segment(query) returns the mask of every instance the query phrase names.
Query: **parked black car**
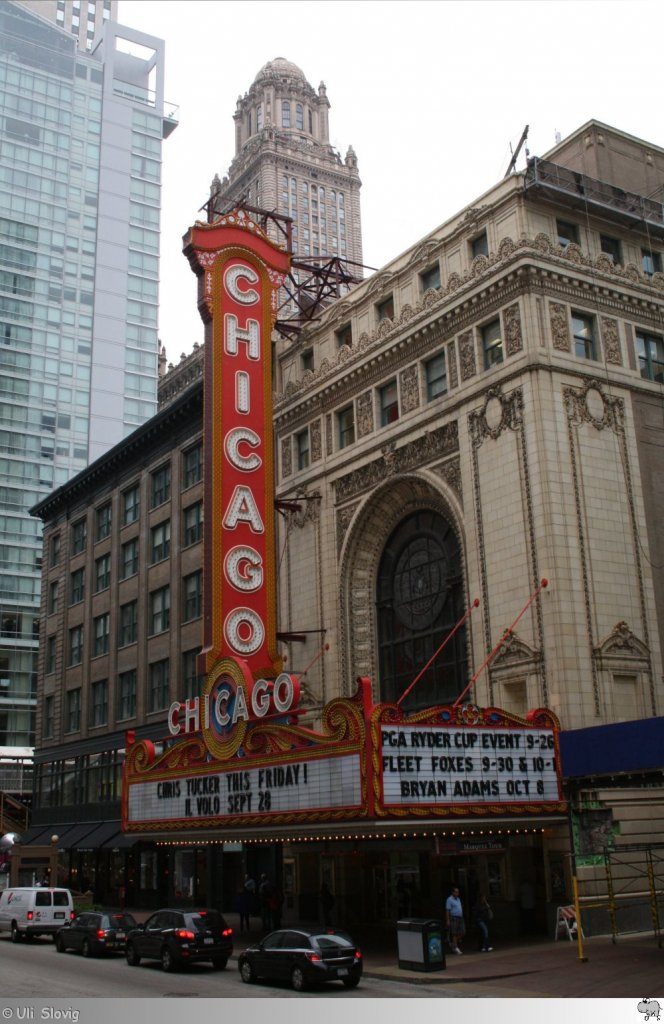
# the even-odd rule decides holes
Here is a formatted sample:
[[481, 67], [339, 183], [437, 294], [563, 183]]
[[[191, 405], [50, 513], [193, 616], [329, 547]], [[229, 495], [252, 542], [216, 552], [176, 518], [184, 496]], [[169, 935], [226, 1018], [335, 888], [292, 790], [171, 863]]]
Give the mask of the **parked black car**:
[[362, 973], [362, 954], [350, 936], [344, 932], [333, 928], [312, 930], [284, 929], [272, 932], [259, 942], [241, 953], [238, 962], [238, 968], [243, 981], [249, 984], [261, 979], [289, 981], [295, 990], [300, 991], [308, 986], [336, 980], [340, 980], [347, 989], [358, 986]]
[[119, 910], [101, 910], [92, 912], [82, 912], [69, 923], [60, 928], [55, 937], [56, 949], [62, 953], [69, 949], [79, 951], [86, 957], [113, 951], [124, 951], [126, 935], [138, 925], [132, 915]]
[[127, 964], [137, 966], [143, 958], [160, 960], [164, 971], [170, 971], [193, 962], [210, 961], [216, 969], [224, 969], [233, 949], [232, 930], [218, 911], [211, 909], [185, 910], [176, 909], [162, 909], [153, 914], [144, 924], [140, 924], [127, 936], [126, 951]]

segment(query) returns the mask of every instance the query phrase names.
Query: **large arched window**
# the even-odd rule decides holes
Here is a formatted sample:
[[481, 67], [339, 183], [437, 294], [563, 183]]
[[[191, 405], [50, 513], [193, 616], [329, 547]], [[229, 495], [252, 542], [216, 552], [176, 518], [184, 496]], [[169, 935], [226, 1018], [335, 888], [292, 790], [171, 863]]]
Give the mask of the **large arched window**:
[[[423, 510], [414, 513], [402, 521], [389, 538], [380, 562], [377, 584], [377, 615], [379, 650], [380, 700], [396, 703], [464, 613], [464, 599], [459, 545], [451, 525], [439, 513]], [[465, 629], [460, 629], [412, 690], [402, 707], [409, 711], [435, 705], [452, 703], [467, 683]]]

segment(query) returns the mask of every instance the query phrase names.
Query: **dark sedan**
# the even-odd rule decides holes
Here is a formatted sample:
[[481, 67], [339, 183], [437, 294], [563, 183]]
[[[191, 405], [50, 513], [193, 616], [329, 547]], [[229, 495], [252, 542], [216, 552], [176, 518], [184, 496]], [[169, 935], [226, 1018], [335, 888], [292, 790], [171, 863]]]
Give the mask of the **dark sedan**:
[[164, 971], [171, 971], [195, 962], [210, 961], [216, 969], [224, 969], [233, 949], [232, 930], [218, 911], [210, 909], [189, 910], [171, 909], [162, 909], [153, 914], [144, 924], [139, 925], [127, 936], [126, 951], [127, 964], [137, 966], [142, 959], [159, 960]]
[[126, 935], [137, 926], [135, 919], [129, 914], [122, 911], [101, 910], [92, 912], [82, 912], [68, 924], [60, 928], [55, 937], [56, 949], [62, 953], [70, 949], [81, 952], [85, 958], [113, 951], [124, 951]]
[[350, 936], [343, 932], [332, 928], [315, 930], [285, 929], [272, 932], [259, 942], [242, 952], [238, 961], [238, 968], [243, 981], [248, 984], [261, 979], [289, 982], [296, 991], [326, 982], [340, 980], [347, 989], [358, 986], [362, 973], [362, 954]]

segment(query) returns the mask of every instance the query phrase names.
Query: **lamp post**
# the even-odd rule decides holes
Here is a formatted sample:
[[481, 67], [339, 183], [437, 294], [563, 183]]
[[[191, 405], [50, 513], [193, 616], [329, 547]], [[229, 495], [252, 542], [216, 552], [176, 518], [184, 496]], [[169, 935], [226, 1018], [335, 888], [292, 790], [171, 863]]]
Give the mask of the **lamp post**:
[[55, 834], [51, 836], [50, 866], [49, 870], [50, 880], [50, 884], [52, 887], [58, 885], [58, 848], [59, 836]]

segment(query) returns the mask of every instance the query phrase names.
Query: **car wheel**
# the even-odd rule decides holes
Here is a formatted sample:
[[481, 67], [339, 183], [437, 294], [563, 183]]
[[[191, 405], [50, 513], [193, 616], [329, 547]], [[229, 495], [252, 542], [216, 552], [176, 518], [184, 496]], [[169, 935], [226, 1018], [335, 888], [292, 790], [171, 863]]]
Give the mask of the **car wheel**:
[[56, 948], [59, 953], [66, 953], [66, 946], [62, 937], [56, 935], [55, 940]]
[[224, 970], [227, 966], [228, 958], [224, 956], [219, 956], [212, 959], [214, 969], [220, 970]]
[[253, 968], [250, 962], [246, 960], [243, 960], [239, 968], [242, 981], [247, 984], [251, 984], [255, 983], [257, 979]]
[[138, 955], [133, 943], [129, 943], [126, 947], [125, 954], [128, 965], [133, 966], [139, 966], [141, 957]]
[[360, 978], [349, 977], [347, 978], [343, 978], [342, 981], [345, 988], [351, 989], [356, 988], [359, 984]]
[[175, 964], [173, 956], [169, 947], [165, 946], [162, 950], [161, 955], [161, 963], [163, 971], [170, 973], [175, 970]]
[[306, 981], [304, 973], [301, 967], [295, 966], [292, 971], [291, 976], [291, 983], [294, 990], [298, 991], [303, 991], [306, 987]]
[[89, 958], [92, 954], [89, 942], [87, 938], [83, 940], [81, 951], [84, 958]]
[[22, 938], [21, 932], [19, 931], [18, 927], [14, 922], [11, 929], [11, 941], [14, 943], [19, 943]]

